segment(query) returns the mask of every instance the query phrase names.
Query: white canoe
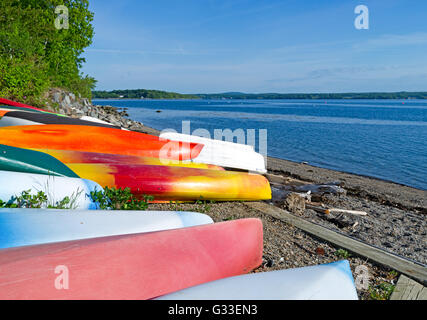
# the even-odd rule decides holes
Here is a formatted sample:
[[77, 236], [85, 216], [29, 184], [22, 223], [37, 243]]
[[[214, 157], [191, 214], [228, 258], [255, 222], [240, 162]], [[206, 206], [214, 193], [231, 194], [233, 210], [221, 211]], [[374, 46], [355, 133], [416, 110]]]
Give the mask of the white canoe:
[[43, 209], [0, 209], [0, 249], [14, 247], [83, 239], [118, 235], [158, 231], [188, 227], [213, 223], [212, 219], [208, 215], [192, 212], [154, 211], [122, 211], [110, 210], [106, 211], [100, 210], [95, 211], [73, 210]]
[[344, 260], [333, 263], [307, 267], [244, 275], [227, 278], [203, 284], [160, 297], [159, 300], [357, 300], [358, 298], [353, 278], [348, 260]]
[[84, 179], [53, 176], [47, 175], [35, 174], [7, 171], [0, 171], [0, 200], [7, 202], [19, 195], [24, 191], [30, 190], [30, 194], [34, 195], [41, 191], [48, 196], [47, 205], [55, 206], [67, 196], [73, 201], [70, 204], [70, 209], [96, 209], [96, 204], [90, 199], [90, 191], [102, 191], [103, 189], [100, 185], [92, 181]]
[[261, 173], [266, 173], [265, 160], [263, 156], [259, 153], [255, 152], [253, 146], [218, 140], [172, 132], [164, 132], [160, 134], [161, 138], [177, 141], [197, 143], [205, 145], [199, 155], [190, 161], [197, 163], [203, 163], [216, 165], [224, 167], [246, 170]]

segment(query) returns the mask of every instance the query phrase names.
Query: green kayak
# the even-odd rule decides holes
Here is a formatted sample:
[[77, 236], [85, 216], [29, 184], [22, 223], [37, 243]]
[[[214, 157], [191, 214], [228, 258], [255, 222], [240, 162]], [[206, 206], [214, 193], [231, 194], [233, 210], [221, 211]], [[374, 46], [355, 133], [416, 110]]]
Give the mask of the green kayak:
[[5, 171], [11, 171], [20, 172], [41, 174], [58, 176], [69, 177], [80, 177], [64, 164], [55, 158], [47, 154], [41, 152], [25, 149], [7, 146], [0, 143], [0, 170]]

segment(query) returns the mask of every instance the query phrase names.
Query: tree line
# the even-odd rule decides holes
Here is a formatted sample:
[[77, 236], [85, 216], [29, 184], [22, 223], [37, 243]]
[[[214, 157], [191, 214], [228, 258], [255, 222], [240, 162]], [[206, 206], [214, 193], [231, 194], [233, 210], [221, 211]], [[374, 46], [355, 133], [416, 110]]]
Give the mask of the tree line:
[[198, 99], [197, 95], [182, 94], [173, 92], [169, 92], [157, 90], [137, 89], [131, 90], [124, 90], [102, 91], [92, 91], [92, 98], [105, 99], [116, 99], [120, 98], [129, 99]]

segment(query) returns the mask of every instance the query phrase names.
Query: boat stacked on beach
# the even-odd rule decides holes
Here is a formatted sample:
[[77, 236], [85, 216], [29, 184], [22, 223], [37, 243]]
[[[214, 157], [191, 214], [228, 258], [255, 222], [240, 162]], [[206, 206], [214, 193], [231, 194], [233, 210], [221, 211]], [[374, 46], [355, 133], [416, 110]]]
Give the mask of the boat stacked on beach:
[[194, 212], [173, 211], [101, 210], [102, 205], [96, 196], [107, 190], [128, 190], [132, 197], [153, 202], [238, 201], [255, 201], [272, 199], [269, 181], [262, 174], [266, 173], [264, 158], [251, 147], [228, 142], [165, 132], [159, 137], [131, 131], [89, 118], [75, 119], [0, 98], [0, 271], [0, 299], [303, 299], [358, 299], [348, 262], [343, 262], [309, 268], [245, 275], [262, 264], [263, 233], [261, 220], [252, 218], [216, 223], [207, 215]]

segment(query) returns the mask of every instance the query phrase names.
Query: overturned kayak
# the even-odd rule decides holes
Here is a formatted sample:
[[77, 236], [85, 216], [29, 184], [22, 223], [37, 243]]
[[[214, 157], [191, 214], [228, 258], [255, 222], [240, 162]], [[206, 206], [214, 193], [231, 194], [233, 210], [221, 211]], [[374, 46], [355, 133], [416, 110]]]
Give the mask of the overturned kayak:
[[179, 291], [159, 298], [159, 300], [357, 300], [358, 298], [353, 278], [348, 260], [344, 260], [328, 264], [299, 268], [243, 275], [219, 280]]
[[30, 195], [35, 195], [39, 192], [43, 192], [48, 197], [42, 207], [53, 206], [57, 206], [64, 203], [64, 199], [68, 197], [69, 201], [66, 201], [67, 207], [71, 209], [96, 209], [96, 204], [90, 199], [90, 192], [95, 191], [103, 191], [102, 187], [98, 184], [89, 180], [77, 178], [62, 177], [50, 175], [25, 173], [6, 171], [0, 171], [0, 200], [6, 202], [12, 201], [24, 191], [29, 191]]
[[253, 146], [224, 141], [205, 138], [197, 136], [182, 134], [171, 132], [165, 132], [160, 134], [161, 138], [177, 141], [191, 143], [199, 143], [204, 145], [204, 147], [198, 156], [192, 159], [191, 161], [197, 163], [207, 163], [224, 167], [252, 171], [262, 173], [266, 173], [265, 162], [264, 157], [259, 153], [255, 152]]
[[132, 193], [138, 195], [146, 194], [154, 196], [154, 200], [199, 200], [197, 199], [222, 201], [243, 200], [264, 200], [271, 199], [271, 189], [268, 181], [264, 176], [239, 172], [187, 168], [168, 166], [113, 164], [81, 164], [74, 163], [66, 165], [81, 178], [92, 180], [104, 187], [130, 188]]
[[154, 211], [122, 211], [110, 210], [106, 211], [100, 210], [95, 211], [42, 209], [0, 209], [0, 249], [14, 247], [56, 242], [126, 234], [150, 232], [188, 227], [213, 223], [212, 219], [208, 215], [192, 212]]
[[63, 163], [55, 158], [45, 153], [19, 148], [12, 147], [4, 145], [0, 145], [0, 170], [7, 171], [24, 172], [28, 173], [43, 174], [58, 176], [79, 178], [79, 176], [76, 174]]
[[99, 126], [103, 127], [120, 129], [120, 127], [112, 125], [112, 124], [89, 121], [63, 116], [59, 116], [55, 114], [47, 113], [39, 113], [23, 111], [11, 111], [4, 114], [3, 115], [0, 120], [0, 127], [16, 126], [33, 125], [54, 124], [73, 125]]
[[50, 113], [49, 111], [38, 108], [25, 104], [13, 101], [8, 99], [2, 98], [0, 98], [0, 107], [3, 105], [14, 108], [15, 109], [32, 111], [32, 112], [36, 111], [37, 112]]
[[120, 164], [152, 165], [164, 165], [165, 162], [170, 166], [186, 167], [191, 168], [206, 169], [219, 170], [224, 171], [224, 168], [217, 166], [208, 164], [187, 162], [177, 160], [171, 161], [157, 158], [115, 154], [111, 154], [65, 150], [43, 149], [33, 149], [33, 150], [49, 154], [63, 163], [71, 164], [74, 163], [97, 163]]
[[[271, 198], [271, 191], [268, 180], [264, 176], [237, 172], [227, 172], [220, 168], [213, 170], [207, 165], [189, 164], [185, 167], [162, 166], [159, 159], [91, 153], [87, 153], [71, 151], [55, 151], [51, 153], [62, 161], [46, 153], [30, 150], [0, 145], [0, 170], [42, 174], [48, 175], [89, 179], [94, 181], [103, 187], [130, 188], [132, 193], [136, 195], [148, 194], [154, 196], [155, 200], [187, 200], [192, 201], [201, 199], [208, 200], [262, 200]], [[101, 163], [66, 163], [73, 160], [88, 161], [101, 161]], [[150, 165], [136, 164], [127, 164], [125, 160], [144, 163], [154, 163]], [[190, 168], [190, 166], [206, 167], [211, 170], [196, 168]], [[102, 161], [112, 161], [116, 163], [102, 163]]]
[[188, 160], [198, 156], [203, 147], [201, 144], [185, 143], [165, 140], [158, 137], [146, 134], [110, 128], [93, 126], [67, 125], [36, 125], [32, 126], [17, 126], [0, 128], [0, 144], [4, 144], [22, 148], [39, 148], [93, 152], [153, 157], [157, 158], [177, 160]]
[[150, 299], [206, 282], [249, 272], [261, 264], [263, 245], [262, 222], [258, 219], [243, 219], [238, 220], [180, 229], [147, 233], [107, 237], [4, 249], [0, 249], [0, 299], [96, 299], [100, 300], [117, 299]]

